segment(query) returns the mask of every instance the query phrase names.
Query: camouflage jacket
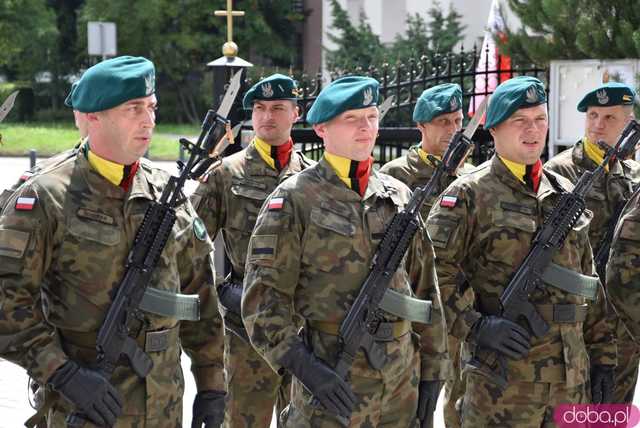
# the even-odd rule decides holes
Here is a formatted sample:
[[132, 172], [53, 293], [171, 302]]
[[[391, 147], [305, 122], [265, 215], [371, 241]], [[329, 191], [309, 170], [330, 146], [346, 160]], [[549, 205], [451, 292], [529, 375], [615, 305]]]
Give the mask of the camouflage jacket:
[[[438, 203], [433, 206], [426, 226], [437, 250], [439, 282], [449, 330], [456, 337], [465, 340], [473, 325], [487, 310], [482, 308], [498, 299], [513, 274], [528, 252], [535, 233], [560, 196], [559, 185], [569, 191], [571, 185], [567, 180], [551, 172], [546, 172], [541, 179], [537, 194], [532, 192], [512, 174], [498, 157], [492, 159], [456, 181], [444, 191]], [[604, 315], [604, 301], [601, 288], [596, 303], [590, 302], [585, 323], [550, 323], [550, 331], [544, 337], [532, 339], [532, 347], [528, 356], [518, 361], [508, 360], [509, 379], [530, 382], [565, 382], [569, 385], [577, 385], [588, 381], [589, 356], [594, 363], [615, 364], [615, 346], [611, 335], [612, 327]], [[587, 211], [578, 221], [562, 247], [553, 257], [554, 263], [577, 272], [594, 275], [592, 254], [588, 236], [588, 226], [591, 214]], [[585, 299], [551, 286], [546, 285], [531, 295], [531, 300], [535, 305], [586, 304]], [[458, 283], [462, 276], [471, 286], [475, 295], [471, 300], [460, 294]]]
[[[388, 174], [404, 183], [413, 191], [416, 187], [426, 185], [436, 169], [431, 165], [429, 165], [423, 161], [418, 153], [419, 146], [414, 146], [409, 149], [408, 153], [385, 164], [379, 171]], [[437, 185], [434, 194], [426, 199], [421, 208], [422, 219], [426, 219], [436, 197], [459, 176], [469, 172], [474, 168], [471, 164], [465, 163], [460, 168], [457, 175], [453, 176], [445, 175]]]
[[[632, 186], [640, 181], [640, 166], [635, 160], [615, 161], [610, 166], [610, 170], [600, 179], [594, 182], [593, 186], [587, 194], [587, 208], [593, 212], [593, 218], [589, 227], [589, 235], [592, 248], [596, 250], [606, 232], [610, 219], [617, 207], [624, 203], [630, 198], [632, 191]], [[585, 154], [582, 141], [579, 141], [572, 148], [566, 150], [554, 157], [544, 164], [545, 169], [559, 174], [568, 179], [575, 185], [585, 171], [593, 171], [598, 165]]]
[[[159, 199], [169, 175], [143, 159], [128, 193], [110, 183], [91, 168], [85, 156], [79, 153], [28, 180], [11, 196], [0, 217], [0, 356], [23, 367], [40, 383], [45, 383], [56, 369], [69, 359], [88, 365], [95, 362], [95, 340], [117, 286], [122, 278], [127, 255], [150, 201]], [[164, 408], [181, 402], [184, 385], [180, 363], [180, 344], [190, 356], [198, 390], [224, 390], [221, 323], [213, 284], [212, 245], [204, 230], [194, 228], [197, 216], [189, 201], [176, 209], [177, 219], [153, 276], [151, 287], [176, 293], [198, 294], [200, 298], [200, 322], [180, 322], [174, 318], [145, 313], [137, 340], [143, 349], [149, 349], [149, 332], [168, 330], [166, 351], [147, 352], [155, 365], [146, 379], [138, 378], [126, 362], [119, 364], [110, 380], [124, 396], [124, 414], [162, 417]], [[25, 198], [36, 199], [32, 209], [24, 209]], [[67, 402], [61, 399], [57, 406], [68, 407]]]
[[220, 165], [209, 172], [193, 194], [191, 200], [198, 214], [203, 220], [213, 240], [221, 230], [223, 235], [226, 253], [231, 263], [234, 277], [241, 281], [244, 276], [245, 263], [250, 236], [256, 222], [259, 210], [267, 198], [279, 183], [315, 163], [300, 152], [293, 151], [288, 166], [280, 172], [269, 167], [261, 157], [254, 145], [250, 144], [247, 148], [224, 159]]
[[632, 197], [626, 205], [617, 224], [611, 247], [609, 260], [607, 264], [607, 272], [606, 279], [608, 295], [618, 314], [636, 342], [640, 342], [640, 313], [638, 306], [640, 299], [640, 189], [635, 191]]
[[[389, 176], [373, 172], [369, 180], [364, 198], [346, 186], [323, 158], [318, 164], [300, 173], [278, 186], [261, 209], [250, 243], [245, 275], [242, 305], [243, 319], [255, 348], [277, 372], [281, 368], [278, 362], [294, 342], [300, 340], [294, 320], [296, 315], [308, 322], [316, 321], [337, 324], [342, 322], [368, 273], [372, 258], [388, 223], [396, 212], [407, 203], [411, 193], [406, 186]], [[403, 262], [393, 278], [391, 288], [406, 295], [414, 295], [433, 301], [432, 323], [428, 325], [414, 324], [413, 329], [421, 335], [421, 374], [423, 379], [444, 379], [449, 375], [450, 363], [447, 353], [445, 327], [433, 262], [433, 249], [425, 231], [421, 228], [413, 241], [414, 263], [406, 269]], [[316, 346], [325, 350], [319, 355], [334, 363], [337, 352], [337, 339], [333, 337]], [[368, 368], [367, 361], [359, 352], [352, 370], [364, 370], [368, 376], [380, 377], [381, 373]], [[398, 321], [393, 315], [387, 314], [387, 321]]]
[[38, 162], [33, 169], [33, 171], [29, 170], [25, 171], [11, 187], [3, 190], [0, 194], [0, 212], [4, 207], [4, 206], [14, 191], [32, 176], [53, 167], [74, 155], [82, 141], [82, 140], [72, 149], [70, 149], [57, 154], [45, 160]]

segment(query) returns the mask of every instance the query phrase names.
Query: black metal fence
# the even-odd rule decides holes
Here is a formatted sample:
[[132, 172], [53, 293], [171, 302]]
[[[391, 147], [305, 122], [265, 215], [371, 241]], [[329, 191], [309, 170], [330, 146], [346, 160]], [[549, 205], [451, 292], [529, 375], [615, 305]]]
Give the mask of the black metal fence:
[[[490, 54], [488, 50], [481, 52], [477, 49], [466, 51], [461, 47], [459, 52], [441, 55], [424, 56], [417, 60], [411, 60], [405, 64], [384, 64], [380, 67], [350, 70], [331, 74], [331, 80], [344, 76], [357, 74], [371, 76], [380, 81], [382, 97], [395, 96], [394, 104], [384, 119], [380, 129], [375, 156], [378, 163], [382, 164], [399, 156], [412, 145], [420, 141], [420, 134], [411, 121], [412, 113], [418, 98], [424, 90], [442, 83], [457, 83], [462, 87], [465, 117], [471, 103], [475, 111], [476, 96], [492, 94], [492, 90], [477, 90], [475, 78], [484, 79], [484, 88], [489, 88], [491, 79], [503, 79], [521, 75], [530, 75], [540, 78], [548, 86], [548, 70], [531, 64], [512, 64], [507, 67], [502, 66], [502, 58], [498, 58], [496, 67], [490, 67]], [[296, 77], [303, 92], [300, 103], [301, 119], [292, 132], [293, 140], [300, 145], [304, 153], [315, 159], [319, 159], [323, 149], [322, 142], [308, 125], [306, 121], [307, 113], [323, 87], [323, 76], [319, 73], [312, 77], [305, 75]], [[480, 163], [492, 154], [492, 141], [489, 133], [480, 127], [474, 136], [476, 147], [472, 156], [475, 164]], [[477, 67], [481, 62], [480, 55], [484, 55], [484, 67]]]

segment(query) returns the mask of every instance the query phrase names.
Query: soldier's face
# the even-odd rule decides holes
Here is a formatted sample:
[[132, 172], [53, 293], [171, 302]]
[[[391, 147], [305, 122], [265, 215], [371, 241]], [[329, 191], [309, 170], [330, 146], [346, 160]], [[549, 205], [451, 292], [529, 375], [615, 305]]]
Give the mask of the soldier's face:
[[374, 106], [360, 109], [350, 110], [345, 112], [325, 123], [314, 125], [314, 130], [323, 141], [327, 152], [353, 160], [360, 161], [368, 159], [370, 156], [377, 137], [379, 116], [378, 108]]
[[157, 97], [153, 94], [149, 96], [130, 100], [114, 108], [97, 113], [88, 113], [89, 125], [89, 137], [92, 150], [105, 159], [125, 165], [132, 164], [145, 154], [151, 142], [152, 133], [155, 126], [155, 114], [157, 106]]
[[421, 145], [423, 150], [430, 154], [441, 156], [445, 151], [453, 135], [462, 128], [463, 114], [461, 110], [454, 112], [442, 114], [434, 118], [431, 122], [420, 123], [416, 124], [422, 135], [422, 141]]
[[254, 102], [252, 113], [252, 123], [257, 137], [269, 144], [275, 146], [281, 145], [287, 142], [290, 136], [292, 126], [298, 119], [298, 108], [294, 101], [286, 100], [278, 100], [268, 101], [258, 100]]
[[509, 118], [490, 130], [494, 139], [496, 152], [501, 156], [511, 161], [527, 165], [532, 165], [536, 163], [544, 149], [548, 127], [548, 122], [547, 107], [545, 103], [537, 106], [516, 110]]
[[595, 143], [600, 140], [604, 141], [607, 145], [613, 147], [616, 143], [620, 134], [628, 122], [632, 117], [633, 112], [631, 106], [625, 106], [619, 105], [604, 107], [592, 106], [588, 107], [586, 114], [585, 131], [586, 136], [591, 142]]

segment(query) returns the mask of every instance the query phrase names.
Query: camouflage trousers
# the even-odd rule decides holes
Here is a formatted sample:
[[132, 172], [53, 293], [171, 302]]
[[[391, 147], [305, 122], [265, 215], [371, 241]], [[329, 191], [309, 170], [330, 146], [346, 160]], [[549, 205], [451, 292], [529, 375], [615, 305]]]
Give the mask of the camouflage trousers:
[[464, 384], [461, 378], [461, 373], [460, 369], [461, 365], [460, 361], [461, 341], [452, 335], [448, 335], [448, 348], [453, 367], [453, 376], [445, 382], [444, 391], [443, 414], [446, 428], [460, 428], [461, 426], [459, 409], [456, 409], [456, 403], [461, 400], [464, 394]]
[[640, 345], [634, 342], [625, 329], [621, 321], [618, 321], [617, 332], [617, 365], [615, 373], [615, 378], [614, 403], [632, 403], [636, 386], [638, 375], [638, 368], [640, 361]]
[[588, 398], [585, 384], [567, 388], [564, 383], [520, 382], [510, 382], [507, 387], [502, 393], [498, 387], [486, 377], [472, 371], [465, 374], [466, 386], [462, 404], [462, 427], [506, 427], [528, 428], [555, 427], [553, 420], [554, 409], [558, 404], [575, 403], [586, 403]]
[[257, 354], [253, 347], [232, 333], [226, 331], [224, 354], [225, 378], [227, 393], [223, 428], [269, 428], [275, 406], [278, 415], [289, 402], [290, 388], [290, 376], [281, 377]]
[[[128, 416], [126, 415], [119, 417], [113, 428], [182, 428], [182, 408], [181, 403], [170, 407], [165, 413], [166, 417], [150, 418], [146, 418], [143, 416]], [[65, 421], [68, 411], [53, 407], [50, 411], [47, 417], [47, 428], [68, 428]], [[86, 423], [83, 428], [98, 428], [95, 424]], [[157, 403], [158, 406], [162, 406], [166, 403]]]
[[[420, 372], [420, 361], [415, 338], [409, 333], [401, 337], [385, 344], [389, 360], [382, 370], [371, 369], [361, 350], [358, 354], [347, 379], [353, 391], [358, 398], [358, 402], [352, 414], [348, 427], [371, 427], [410, 428], [418, 426], [416, 417], [418, 388]], [[344, 427], [337, 418], [323, 409], [311, 405], [312, 396], [295, 377], [293, 381], [291, 403], [281, 415], [280, 422], [284, 428], [332, 428]], [[325, 346], [330, 339], [323, 333], [313, 332], [314, 353], [329, 364], [334, 365], [336, 359], [327, 355], [327, 349], [336, 349], [332, 345]]]

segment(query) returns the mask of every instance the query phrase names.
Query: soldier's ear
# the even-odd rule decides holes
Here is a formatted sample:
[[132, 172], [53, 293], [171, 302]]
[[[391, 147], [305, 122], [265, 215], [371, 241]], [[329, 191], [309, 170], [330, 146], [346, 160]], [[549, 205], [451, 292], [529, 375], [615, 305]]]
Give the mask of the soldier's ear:
[[323, 140], [326, 134], [326, 123], [321, 123], [319, 124], [314, 124], [313, 127], [314, 130], [317, 135]]

